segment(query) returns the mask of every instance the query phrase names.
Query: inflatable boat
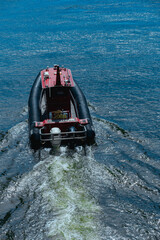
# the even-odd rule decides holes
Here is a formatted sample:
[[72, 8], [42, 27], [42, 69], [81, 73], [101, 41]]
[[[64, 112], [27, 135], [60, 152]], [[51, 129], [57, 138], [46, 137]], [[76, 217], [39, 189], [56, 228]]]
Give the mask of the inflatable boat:
[[30, 94], [28, 103], [29, 111], [29, 131], [30, 145], [32, 149], [38, 149], [42, 147], [51, 147], [59, 145], [67, 145], [71, 146], [80, 145], [89, 145], [94, 144], [95, 134], [90, 113], [87, 104], [85, 96], [76, 82], [73, 78], [70, 69], [64, 68], [60, 68], [57, 64], [52, 68], [47, 68], [41, 71], [36, 78], [32, 87]]

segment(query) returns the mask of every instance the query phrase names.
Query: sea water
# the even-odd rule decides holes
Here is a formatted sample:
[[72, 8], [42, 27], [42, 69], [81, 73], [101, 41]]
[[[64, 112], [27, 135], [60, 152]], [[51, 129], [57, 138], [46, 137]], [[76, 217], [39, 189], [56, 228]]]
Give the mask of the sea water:
[[[1, 111], [0, 132], [1, 138], [0, 167], [0, 239], [5, 240], [15, 239], [36, 240], [101, 240], [160, 239], [160, 170], [159, 166], [160, 154], [160, 132], [159, 128], [160, 114], [160, 84], [159, 75], [160, 45], [159, 41], [160, 35], [160, 4], [158, 0], [153, 1], [147, 0], [134, 1], [122, 0], [91, 1], [63, 0], [28, 0], [8, 0], [0, 2], [1, 18], [0, 56], [1, 60], [0, 72], [1, 88], [1, 98], [0, 105]], [[27, 103], [31, 87], [36, 76], [40, 70], [48, 66], [51, 67], [55, 64], [69, 68], [86, 96], [96, 132], [96, 146], [83, 148], [78, 147], [71, 151], [66, 147], [61, 147], [55, 151], [46, 148], [33, 153], [28, 144]]]

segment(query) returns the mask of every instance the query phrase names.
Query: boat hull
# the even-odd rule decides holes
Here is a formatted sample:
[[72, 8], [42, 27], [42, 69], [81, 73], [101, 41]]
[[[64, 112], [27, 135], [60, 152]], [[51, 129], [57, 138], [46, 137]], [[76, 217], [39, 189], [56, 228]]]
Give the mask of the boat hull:
[[[42, 86], [42, 80], [41, 73], [39, 73], [36, 78], [32, 87], [30, 94], [28, 103], [29, 111], [29, 134], [30, 144], [31, 148], [36, 150], [37, 149], [41, 148], [42, 146], [47, 147], [51, 147], [51, 141], [44, 142], [43, 143], [40, 132], [43, 130], [41, 128], [37, 127], [36, 123], [40, 123], [42, 120], [42, 116], [41, 112], [40, 103], [41, 98], [43, 89]], [[68, 88], [73, 98], [76, 105], [79, 122], [79, 126], [81, 122], [79, 121], [82, 119], [86, 119], [87, 123], [85, 126], [85, 138], [76, 139], [76, 137], [74, 138], [69, 138], [69, 137], [60, 144], [69, 145], [70, 145], [71, 142], [73, 147], [73, 145], [90, 145], [94, 143], [95, 139], [95, 133], [90, 113], [88, 107], [86, 99], [84, 95], [76, 81], [74, 79], [74, 86]], [[59, 121], [62, 122], [63, 124], [63, 121]]]

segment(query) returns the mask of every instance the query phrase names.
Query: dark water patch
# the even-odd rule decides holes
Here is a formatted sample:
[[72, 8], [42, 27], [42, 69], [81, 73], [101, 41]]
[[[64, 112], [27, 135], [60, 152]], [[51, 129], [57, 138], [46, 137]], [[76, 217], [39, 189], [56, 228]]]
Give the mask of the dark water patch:
[[95, 118], [93, 119], [99, 122], [102, 122], [110, 127], [111, 129], [112, 130], [123, 135], [125, 137], [129, 137], [129, 133], [125, 130], [118, 126], [117, 124], [113, 123], [110, 122], [102, 118]]
[[29, 149], [28, 136], [28, 126], [26, 122], [21, 122], [6, 133], [3, 138], [0, 145], [1, 149], [0, 155], [1, 169], [0, 173], [1, 177], [0, 180], [1, 184], [0, 191], [2, 191], [11, 183], [9, 182], [15, 181], [16, 182], [19, 177], [24, 173], [32, 169], [35, 163], [34, 157], [31, 150]]
[[1, 132], [0, 133], [0, 143], [2, 141], [7, 133], [3, 131]]
[[[147, 139], [141, 137], [137, 138], [132, 131], [128, 132], [120, 128], [117, 124], [113, 124], [101, 117], [95, 117], [94, 121], [96, 128], [98, 147], [94, 153], [95, 159], [99, 162], [105, 164], [104, 169], [108, 175], [108, 177], [112, 179], [112, 185], [108, 188], [104, 187], [100, 190], [101, 194], [100, 199], [100, 205], [103, 206], [103, 214], [102, 218], [104, 222], [105, 226], [109, 226], [113, 229], [121, 229], [121, 235], [129, 238], [127, 239], [151, 239], [158, 238], [160, 235], [158, 230], [159, 228], [159, 192], [159, 178], [160, 174], [158, 162], [157, 163], [158, 154], [153, 155], [148, 146]], [[105, 141], [99, 141], [99, 137], [104, 140]], [[145, 230], [150, 228], [150, 231]], [[132, 224], [132, 230], [130, 228]]]
[[[1, 220], [0, 218], [0, 225], [2, 226], [8, 221], [11, 216], [17, 209], [22, 207], [23, 204], [24, 206], [24, 199], [20, 198], [19, 197], [19, 201], [16, 205], [14, 209], [13, 206], [13, 200], [11, 206], [5, 202], [5, 205], [2, 205], [1, 203], [1, 211], [0, 209], [1, 215], [5, 215], [4, 216]], [[7, 213], [6, 211], [7, 208]], [[15, 206], [15, 203], [14, 204]]]
[[[127, 152], [127, 147], [131, 147], [131, 150], [128, 156], [131, 155], [132, 157], [132, 153], [135, 149], [136, 155], [138, 157], [140, 161], [138, 162], [140, 163], [152, 161], [152, 164], [155, 164], [156, 167], [158, 167], [158, 161], [156, 164], [157, 159], [159, 159], [159, 154], [158, 154], [153, 150], [149, 148], [152, 147], [148, 145], [148, 139], [145, 137], [142, 138], [140, 135], [139, 138], [131, 131], [130, 132], [122, 128], [117, 124], [114, 123], [107, 120], [102, 117], [95, 117], [93, 118], [96, 123], [97, 127], [96, 128], [98, 133], [100, 128], [99, 126], [98, 128], [98, 122], [103, 123], [99, 125], [104, 127], [107, 130], [103, 131], [103, 136], [106, 136], [106, 140], [108, 139], [116, 144], [117, 142], [117, 147], [119, 147], [118, 141], [121, 144], [123, 144], [123, 147], [121, 145], [121, 151], [123, 156], [123, 152], [124, 148]], [[115, 133], [117, 134], [113, 136], [113, 133]], [[131, 161], [129, 159], [131, 158], [128, 158], [129, 161]], [[94, 115], [96, 114], [94, 113], [93, 113]]]

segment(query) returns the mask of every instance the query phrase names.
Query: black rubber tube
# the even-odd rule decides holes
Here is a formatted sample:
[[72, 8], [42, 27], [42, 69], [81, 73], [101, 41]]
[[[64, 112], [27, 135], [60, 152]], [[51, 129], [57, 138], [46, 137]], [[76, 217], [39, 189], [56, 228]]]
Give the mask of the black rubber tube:
[[87, 118], [88, 120], [88, 124], [86, 125], [87, 133], [87, 144], [93, 144], [95, 140], [95, 132], [94, 130], [92, 121], [90, 113], [88, 107], [86, 99], [82, 91], [75, 80], [74, 79], [75, 86], [73, 87], [71, 87], [71, 91], [75, 100], [77, 104], [77, 106], [79, 117], [80, 119], [84, 119]]
[[29, 111], [29, 132], [30, 142], [31, 148], [36, 149], [40, 148], [41, 144], [40, 142], [40, 138], [39, 129], [35, 128], [35, 121], [39, 122], [41, 119], [41, 112], [39, 104], [41, 94], [42, 90], [41, 77], [40, 73], [39, 73], [35, 80], [31, 90], [28, 103]]

